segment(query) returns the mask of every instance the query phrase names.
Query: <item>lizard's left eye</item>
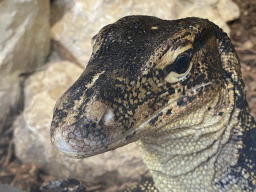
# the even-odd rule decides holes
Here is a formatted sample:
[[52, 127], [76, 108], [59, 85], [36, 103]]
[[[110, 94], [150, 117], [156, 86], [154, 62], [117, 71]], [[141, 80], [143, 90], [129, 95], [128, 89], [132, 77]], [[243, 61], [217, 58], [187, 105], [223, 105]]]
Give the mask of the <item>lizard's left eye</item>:
[[189, 67], [190, 62], [192, 54], [192, 53], [191, 49], [183, 53], [179, 56], [178, 57], [174, 62], [173, 65], [174, 70], [173, 71], [179, 74], [182, 74], [186, 72]]
[[170, 83], [174, 83], [179, 81], [186, 77], [192, 67], [192, 65], [191, 61], [193, 53], [192, 49], [189, 49], [177, 56], [173, 63], [170, 64], [166, 66], [163, 70], [164, 76], [165, 76], [165, 80]]

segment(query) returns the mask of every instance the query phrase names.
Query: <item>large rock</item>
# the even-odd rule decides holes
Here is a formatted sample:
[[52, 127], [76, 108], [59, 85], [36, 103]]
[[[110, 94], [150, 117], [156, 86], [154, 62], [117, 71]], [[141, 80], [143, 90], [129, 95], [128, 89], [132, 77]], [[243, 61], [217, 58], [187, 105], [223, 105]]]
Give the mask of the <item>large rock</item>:
[[49, 22], [50, 12], [49, 0], [28, 0], [24, 1], [16, 0], [1, 0], [0, 5], [0, 70], [0, 133], [6, 119], [6, 117], [10, 112], [10, 110], [16, 108], [16, 107], [21, 95], [19, 74], [30, 71], [43, 64], [50, 50], [50, 26]]
[[52, 30], [52, 36], [55, 46], [59, 51], [62, 57], [85, 67], [91, 54], [91, 38], [104, 26], [114, 22], [120, 18], [129, 15], [150, 15], [159, 17], [163, 19], [176, 19], [178, 18], [195, 16], [200, 17], [207, 18], [214, 22], [224, 29], [226, 32], [230, 32], [226, 22], [235, 19], [239, 17], [239, 9], [237, 5], [230, 0], [193, 0], [189, 1], [179, 0], [181, 1], [173, 0], [159, 0], [155, 1], [139, 0], [136, 1], [132, 0], [121, 1], [99, 0], [94, 1], [76, 0], [72, 1], [66, 0], [56, 0], [52, 8], [52, 21], [53, 25]]
[[46, 58], [49, 53], [50, 47], [50, 21], [50, 4], [49, 0], [28, 0], [24, 1], [16, 0], [2, 0], [0, 3], [0, 19], [1, 17], [0, 26], [0, 72], [0, 76], [4, 75], [11, 74], [17, 71], [25, 72], [36, 68], [44, 63]]
[[22, 78], [18, 76], [20, 75], [17, 73], [14, 74], [9, 76], [1, 76], [0, 74], [0, 134], [2, 134], [4, 130], [4, 125], [7, 123], [8, 117], [14, 109], [15, 108], [17, 108], [20, 101], [22, 94], [20, 85]]
[[69, 62], [65, 61], [66, 62], [53, 62], [46, 65], [38, 72], [29, 77], [25, 84], [25, 108], [23, 114], [19, 116], [14, 125], [15, 130], [14, 135], [15, 148], [17, 157], [24, 162], [32, 162], [40, 165], [54, 175], [60, 178], [73, 178], [84, 181], [87, 186], [103, 184], [106, 186], [122, 185], [124, 183], [138, 181], [142, 175], [148, 172], [147, 169], [142, 160], [138, 148], [135, 144], [131, 144], [116, 150], [82, 160], [72, 159], [63, 155], [51, 144], [50, 137], [50, 126], [54, 104], [63, 92], [75, 81], [82, 71], [80, 67]]

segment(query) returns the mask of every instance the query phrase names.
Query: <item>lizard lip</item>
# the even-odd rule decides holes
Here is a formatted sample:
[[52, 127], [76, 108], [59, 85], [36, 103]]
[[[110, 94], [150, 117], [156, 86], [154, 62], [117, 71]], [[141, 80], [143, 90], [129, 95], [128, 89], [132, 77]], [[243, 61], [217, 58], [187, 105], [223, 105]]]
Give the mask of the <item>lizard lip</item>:
[[54, 134], [54, 137], [52, 137], [52, 143], [63, 153], [68, 156], [75, 156], [76, 152], [72, 147], [68, 145], [66, 141], [64, 139], [62, 135], [59, 131], [56, 130], [53, 134]]

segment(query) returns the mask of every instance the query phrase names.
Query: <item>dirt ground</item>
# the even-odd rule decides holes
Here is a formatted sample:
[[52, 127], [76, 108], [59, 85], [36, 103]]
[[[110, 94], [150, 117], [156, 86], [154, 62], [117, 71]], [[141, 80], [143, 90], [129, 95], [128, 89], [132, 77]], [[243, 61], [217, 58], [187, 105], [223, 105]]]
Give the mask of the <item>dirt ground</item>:
[[[252, 112], [255, 118], [256, 116], [256, 0], [233, 0], [239, 5], [241, 14], [239, 19], [231, 22], [229, 25], [231, 29], [231, 39], [236, 49], [241, 62], [241, 68], [244, 81], [246, 85], [247, 93], [247, 99]], [[15, 117], [15, 115], [9, 118], [3, 132], [0, 133], [0, 182], [12, 185], [20, 188], [27, 191], [38, 191], [40, 185], [46, 180], [55, 180], [52, 176], [48, 174], [38, 166], [33, 164], [22, 164], [16, 157], [14, 153], [13, 136], [12, 124]], [[89, 191], [94, 191], [97, 189], [89, 189]]]

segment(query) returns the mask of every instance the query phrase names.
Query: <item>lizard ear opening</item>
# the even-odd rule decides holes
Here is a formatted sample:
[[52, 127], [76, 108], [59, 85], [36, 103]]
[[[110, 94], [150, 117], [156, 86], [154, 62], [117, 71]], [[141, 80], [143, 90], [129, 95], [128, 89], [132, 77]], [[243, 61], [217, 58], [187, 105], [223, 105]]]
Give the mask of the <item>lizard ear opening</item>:
[[163, 73], [165, 74], [165, 80], [170, 83], [174, 83], [180, 81], [187, 76], [187, 75], [190, 71], [192, 67], [192, 61], [191, 63], [192, 56], [193, 54], [192, 49], [188, 49], [176, 57], [176, 58], [173, 63], [172, 63], [168, 65], [163, 69]]

